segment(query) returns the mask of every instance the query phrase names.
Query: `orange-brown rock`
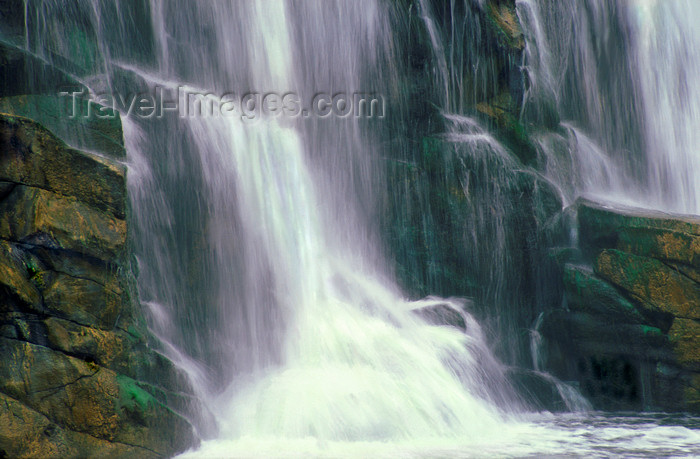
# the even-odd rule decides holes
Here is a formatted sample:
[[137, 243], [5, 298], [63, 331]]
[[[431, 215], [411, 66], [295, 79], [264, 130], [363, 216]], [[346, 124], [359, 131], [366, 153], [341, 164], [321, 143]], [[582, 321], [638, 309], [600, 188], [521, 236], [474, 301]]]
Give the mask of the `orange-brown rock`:
[[700, 372], [700, 322], [695, 320], [682, 318], [675, 318], [668, 334], [670, 340], [674, 347], [678, 362], [685, 367]]
[[605, 249], [596, 257], [595, 270], [598, 275], [628, 292], [633, 297], [639, 301], [642, 306], [656, 311], [670, 314], [676, 317], [696, 319], [700, 319], [700, 285], [676, 270], [655, 259], [634, 255], [613, 249]]

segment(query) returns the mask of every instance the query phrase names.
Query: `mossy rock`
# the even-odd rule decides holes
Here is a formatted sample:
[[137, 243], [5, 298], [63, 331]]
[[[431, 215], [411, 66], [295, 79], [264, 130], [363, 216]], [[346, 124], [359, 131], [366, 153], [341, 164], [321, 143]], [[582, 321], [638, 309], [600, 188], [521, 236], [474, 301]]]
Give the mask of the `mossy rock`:
[[583, 245], [595, 249], [610, 248], [624, 251], [637, 255], [680, 263], [700, 268], [700, 217], [668, 214], [656, 211], [620, 206], [609, 207], [584, 199], [579, 199], [577, 203], [580, 239]]
[[525, 41], [522, 29], [516, 11], [515, 1], [507, 0], [491, 0], [486, 4], [487, 16], [490, 24], [495, 30], [497, 34], [498, 40], [501, 45], [511, 49], [520, 51], [525, 48]]
[[0, 454], [4, 457], [15, 457], [56, 458], [79, 457], [131, 458], [136, 457], [147, 459], [161, 457], [161, 455], [147, 449], [125, 444], [106, 441], [87, 434], [72, 431], [64, 428], [52, 421], [46, 416], [32, 409], [15, 399], [0, 392]]
[[599, 254], [595, 262], [595, 270], [596, 274], [622, 289], [639, 302], [641, 306], [652, 311], [664, 313], [677, 317], [692, 319], [700, 319], [700, 285], [676, 270], [653, 258], [642, 257], [613, 249], [606, 249]]
[[570, 310], [587, 313], [599, 317], [601, 321], [607, 321], [611, 324], [625, 323], [630, 324], [645, 324], [645, 319], [633, 304], [619, 293], [613, 286], [596, 276], [592, 269], [582, 266], [566, 264], [563, 272], [567, 303]]
[[[7, 241], [0, 240], [0, 286], [4, 287], [10, 294], [15, 296], [27, 305], [39, 305], [41, 302], [41, 296], [36, 285], [32, 283], [25, 262], [27, 255], [21, 248]], [[0, 307], [0, 311], [4, 308]]]
[[668, 334], [670, 340], [674, 347], [674, 351], [677, 355], [678, 363], [685, 368], [695, 371], [700, 371], [700, 321], [689, 319], [675, 318]]
[[124, 257], [127, 239], [126, 222], [113, 216], [106, 212], [101, 212], [79, 202], [74, 198], [70, 198], [39, 188], [18, 185], [0, 204], [0, 237], [11, 240], [52, 249], [60, 249], [72, 251], [103, 260], [114, 260]]
[[537, 150], [531, 139], [527, 127], [522, 124], [519, 119], [518, 109], [507, 92], [500, 95], [490, 100], [478, 102], [475, 106], [476, 112], [494, 127], [499, 137], [509, 149], [523, 164], [530, 165], [534, 165], [537, 158]]
[[0, 114], [0, 173], [0, 180], [17, 183], [52, 191], [60, 195], [74, 197], [79, 201], [98, 210], [110, 212], [114, 217], [124, 219], [126, 212], [126, 169], [124, 165], [106, 158], [72, 149], [46, 129], [34, 121], [21, 117]]
[[63, 428], [111, 442], [126, 444], [145, 449], [157, 455], [169, 455], [185, 449], [195, 441], [190, 424], [168, 408], [139, 386], [136, 381], [93, 363], [88, 362], [33, 344], [0, 338], [3, 356], [0, 360], [0, 391], [46, 417]]
[[31, 253], [42, 263], [46, 270], [60, 272], [73, 277], [86, 279], [113, 289], [117, 286], [122, 289], [127, 288], [122, 285], [130, 274], [128, 270], [124, 268], [122, 260], [105, 260], [93, 257], [77, 252], [39, 246], [32, 246], [30, 249]]
[[46, 311], [53, 315], [73, 321], [86, 326], [110, 330], [133, 322], [132, 312], [123, 291], [118, 289], [114, 290], [86, 279], [75, 278], [58, 272], [49, 282], [43, 293]]

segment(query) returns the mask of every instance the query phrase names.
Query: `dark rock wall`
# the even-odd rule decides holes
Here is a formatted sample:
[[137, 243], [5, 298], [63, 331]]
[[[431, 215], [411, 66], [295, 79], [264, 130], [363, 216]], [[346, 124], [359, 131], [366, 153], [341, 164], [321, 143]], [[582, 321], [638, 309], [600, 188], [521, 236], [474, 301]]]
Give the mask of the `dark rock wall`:
[[542, 309], [557, 307], [561, 300], [561, 282], [556, 265], [548, 255], [550, 232], [563, 205], [557, 189], [536, 170], [536, 152], [529, 139], [530, 132], [547, 127], [536, 116], [525, 125], [519, 116], [528, 82], [522, 68], [525, 44], [514, 1], [462, 2], [421, 1], [405, 2], [404, 10], [408, 23], [397, 41], [409, 43], [405, 57], [407, 105], [405, 142], [390, 151], [385, 174], [387, 187], [381, 218], [386, 243], [400, 284], [413, 298], [428, 295], [473, 297], [469, 312], [477, 316], [501, 359], [510, 364], [531, 366], [528, 331]]
[[[407, 141], [387, 165], [388, 190], [383, 217], [387, 244], [396, 261], [396, 274], [406, 290], [417, 297], [429, 294], [468, 296], [474, 298], [469, 310], [478, 316], [500, 357], [509, 364], [548, 370], [579, 387], [601, 409], [631, 409], [697, 410], [697, 375], [693, 358], [700, 346], [697, 340], [697, 244], [692, 219], [647, 213], [603, 212], [598, 206], [585, 204], [562, 209], [562, 191], [574, 198], [579, 173], [573, 170], [570, 183], [551, 184], [540, 172], [548, 170], [546, 154], [533, 146], [533, 139], [559, 135], [563, 130], [555, 104], [543, 94], [533, 93], [523, 102], [532, 84], [524, 66], [525, 43], [514, 1], [404, 2], [410, 17], [428, 14], [432, 32], [421, 17], [410, 24], [407, 93], [417, 103], [409, 105]], [[566, 86], [562, 116], [573, 119], [581, 107], [576, 90]], [[531, 354], [531, 332], [542, 312], [540, 331], [547, 338], [539, 356]], [[639, 151], [637, 132], [623, 132], [615, 139], [600, 140], [612, 152], [620, 140], [631, 138], [628, 150]], [[604, 97], [628, 99], [626, 91]], [[580, 75], [566, 75], [567, 83], [579, 79]], [[623, 116], [613, 110], [610, 122]], [[600, 55], [600, 62], [607, 62], [610, 56]]]

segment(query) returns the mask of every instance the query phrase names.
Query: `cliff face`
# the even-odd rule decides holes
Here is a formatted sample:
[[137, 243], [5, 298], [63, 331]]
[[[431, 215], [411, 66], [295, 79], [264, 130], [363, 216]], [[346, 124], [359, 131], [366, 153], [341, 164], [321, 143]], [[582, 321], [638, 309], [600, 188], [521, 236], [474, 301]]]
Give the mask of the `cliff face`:
[[[0, 102], [0, 150], [0, 457], [73, 457], [77, 456], [154, 457], [170, 455], [195, 443], [193, 428], [179, 413], [188, 413], [191, 397], [185, 393], [189, 384], [168, 359], [152, 348], [156, 343], [147, 330], [136, 293], [130, 250], [125, 165], [119, 161], [125, 156], [119, 119], [66, 119], [61, 100], [40, 86], [22, 94], [30, 86], [4, 85]], [[40, 65], [35, 59], [7, 46], [3, 70]], [[27, 116], [37, 119], [90, 153], [70, 147], [43, 126]]]
[[604, 207], [581, 199], [578, 203], [578, 226], [582, 255], [578, 261], [564, 265], [566, 309], [552, 311], [543, 322], [542, 332], [550, 341], [549, 366], [562, 377], [579, 381], [583, 392], [600, 408], [627, 409], [700, 410], [700, 217], [670, 215], [641, 209]]

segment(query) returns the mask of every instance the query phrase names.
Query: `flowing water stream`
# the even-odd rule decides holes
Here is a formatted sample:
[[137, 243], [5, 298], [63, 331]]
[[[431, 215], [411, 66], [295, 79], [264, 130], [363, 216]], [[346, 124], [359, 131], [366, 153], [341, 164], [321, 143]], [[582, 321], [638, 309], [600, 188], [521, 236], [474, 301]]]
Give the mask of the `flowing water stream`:
[[[383, 162], [388, 150], [407, 146], [395, 137], [391, 119], [405, 120], [408, 102], [401, 98], [407, 69], [397, 62], [402, 50], [391, 31], [405, 20], [401, 3], [374, 1], [267, 0], [194, 2], [154, 0], [129, 6], [128, 2], [75, 2], [73, 15], [63, 15], [57, 2], [27, 2], [30, 20], [45, 27], [28, 27], [27, 47], [49, 61], [48, 40], [61, 44], [59, 22], [77, 18], [93, 26], [103, 61], [78, 77], [92, 88], [109, 88], [114, 92], [163, 91], [182, 105], [188, 94], [296, 94], [305, 108], [316, 93], [372, 93], [384, 96], [386, 119], [349, 116], [274, 116], [262, 114], [260, 99], [236, 116], [169, 116], [145, 119], [124, 118], [141, 300], [148, 306], [152, 329], [164, 341], [168, 355], [187, 371], [215, 421], [197, 423], [204, 443], [185, 457], [476, 457], [552, 455], [700, 455], [698, 418], [661, 415], [613, 416], [582, 411], [564, 414], [528, 413], [505, 378], [506, 368], [493, 356], [479, 324], [465, 311], [462, 299], [409, 299], [396, 284], [377, 224], [385, 177]], [[527, 41], [525, 65], [530, 81], [522, 117], [547, 105], [559, 115], [563, 129], [536, 138], [546, 176], [559, 186], [568, 202], [585, 193], [689, 213], [700, 212], [700, 130], [700, 36], [686, 2], [518, 1], [517, 6]], [[453, 73], [457, 60], [479, 66], [478, 48], [468, 37], [478, 34], [465, 19], [461, 60], [444, 46], [427, 0], [414, 13], [427, 29], [436, 67], [434, 88], [443, 115], [450, 139], [482, 155], [503, 155], [502, 162], [512, 161], [495, 138], [462, 112], [463, 78]], [[462, 313], [466, 331], [431, 325], [412, 312], [413, 308], [446, 307]], [[573, 388], [557, 385], [565, 401], [578, 400]], [[509, 283], [494, 272], [494, 289], [507, 289]], [[585, 408], [585, 402], [571, 403], [571, 410]], [[620, 36], [609, 36], [607, 30], [623, 30]], [[595, 67], [608, 58], [610, 68]]]

